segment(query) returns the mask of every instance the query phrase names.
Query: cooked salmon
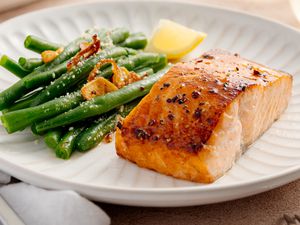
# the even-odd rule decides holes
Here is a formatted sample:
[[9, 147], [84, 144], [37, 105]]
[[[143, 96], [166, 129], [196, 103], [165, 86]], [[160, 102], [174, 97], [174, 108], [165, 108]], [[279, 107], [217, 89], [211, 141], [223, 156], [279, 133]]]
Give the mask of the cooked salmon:
[[211, 50], [198, 58], [188, 62], [177, 63], [153, 86], [150, 92], [126, 118], [116, 132], [116, 147], [118, 155], [135, 163], [141, 167], [148, 168], [167, 175], [182, 179], [204, 183], [210, 183], [222, 176], [231, 168], [247, 147], [260, 137], [285, 110], [291, 95], [292, 83], [292, 76], [284, 72], [275, 70], [222, 50]]

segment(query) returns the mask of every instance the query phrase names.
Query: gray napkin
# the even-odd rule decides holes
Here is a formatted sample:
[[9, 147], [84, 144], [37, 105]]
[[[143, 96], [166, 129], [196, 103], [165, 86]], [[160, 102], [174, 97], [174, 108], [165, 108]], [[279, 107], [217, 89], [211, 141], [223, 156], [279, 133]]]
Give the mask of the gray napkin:
[[0, 172], [0, 188], [1, 186], [1, 185], [6, 184], [7, 184], [11, 181], [11, 177], [8, 175], [2, 172]]
[[[89, 225], [110, 225], [110, 219], [105, 212], [104, 212], [96, 205], [72, 191], [52, 191], [39, 188], [23, 183], [14, 183], [16, 184], [4, 185], [0, 188], [0, 194], [3, 198], [18, 215], [23, 221], [27, 225], [82, 225], [88, 224]], [[10, 177], [0, 172], [0, 183], [9, 183]], [[1, 218], [1, 211], [0, 216]]]

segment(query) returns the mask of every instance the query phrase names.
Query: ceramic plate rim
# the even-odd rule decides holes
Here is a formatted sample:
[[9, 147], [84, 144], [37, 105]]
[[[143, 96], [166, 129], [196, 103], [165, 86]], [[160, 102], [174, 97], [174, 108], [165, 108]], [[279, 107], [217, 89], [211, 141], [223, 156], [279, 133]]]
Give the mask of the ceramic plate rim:
[[[85, 184], [73, 181], [67, 181], [62, 179], [44, 175], [35, 171], [28, 169], [12, 163], [0, 157], [0, 168], [5, 172], [10, 172], [10, 174], [18, 178], [22, 177], [10, 170], [17, 170], [34, 176], [38, 179], [44, 179], [44, 182], [51, 181], [60, 185], [75, 185], [76, 187], [95, 188], [100, 191], [103, 190], [121, 192], [148, 193], [177, 193], [189, 191], [222, 191], [234, 188], [240, 188], [259, 184], [279, 178], [282, 178], [286, 175], [291, 175], [299, 173], [298, 178], [300, 177], [300, 165], [295, 165], [283, 170], [282, 172], [278, 172], [271, 175], [267, 175], [247, 181], [241, 181], [231, 184], [222, 184], [222, 186], [197, 186], [162, 188], [153, 188], [117, 187], [107, 186], [105, 185]], [[214, 9], [216, 10], [229, 12], [241, 16], [246, 16], [256, 20], [267, 22], [270, 24], [279, 26], [282, 28], [287, 29], [296, 33], [300, 36], [300, 31], [290, 25], [268, 18], [241, 11], [220, 6], [215, 6], [201, 3], [185, 2], [177, 0], [172, 0], [167, 2], [179, 5], [192, 5], [199, 7]], [[75, 7], [79, 7], [82, 5], [89, 5], [107, 3], [111, 3], [124, 2], [117, 0], [104, 0], [102, 1], [90, 1], [83, 3], [78, 3], [68, 4], [60, 6], [56, 6], [38, 10], [16, 16], [1, 23], [0, 27], [9, 26], [10, 23], [29, 16], [35, 16], [40, 13], [47, 12]], [[151, 1], [149, 0], [142, 1], [134, 0], [130, 0], [126, 2], [142, 4], [145, 3], [165, 3], [167, 1], [158, 0]], [[279, 186], [296, 179], [290, 179], [289, 181], [273, 183], [273, 186]]]

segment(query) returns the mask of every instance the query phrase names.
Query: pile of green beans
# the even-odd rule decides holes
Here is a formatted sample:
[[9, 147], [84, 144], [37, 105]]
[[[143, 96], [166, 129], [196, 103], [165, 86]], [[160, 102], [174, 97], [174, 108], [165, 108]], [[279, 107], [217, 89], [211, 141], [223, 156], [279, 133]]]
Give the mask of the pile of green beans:
[[[40, 57], [30, 58], [20, 57], [17, 61], [5, 55], [0, 58], [0, 65], [21, 79], [0, 93], [0, 108], [2, 112], [1, 121], [8, 133], [13, 133], [29, 127], [35, 135], [43, 135], [45, 144], [54, 151], [57, 157], [64, 159], [69, 159], [74, 151], [85, 152], [95, 147], [104, 139], [106, 135], [113, 132], [120, 117], [125, 117], [138, 104], [142, 97], [148, 93], [155, 82], [169, 69], [166, 56], [158, 53], [151, 53], [143, 51], [147, 44], [147, 37], [142, 33], [130, 33], [126, 28], [104, 29], [88, 29], [83, 35], [65, 45], [54, 43], [33, 35], [27, 36], [24, 42], [25, 48], [39, 54], [47, 50], [64, 49], [52, 62], [44, 63]], [[114, 59], [120, 67], [124, 67], [129, 71], [134, 71], [143, 79], [128, 85], [116, 91], [86, 101], [81, 94], [81, 88], [87, 81], [88, 75], [99, 61], [108, 58]], [[98, 35], [102, 50], [86, 59], [82, 59], [80, 63], [70, 69], [67, 69], [68, 62], [80, 51], [80, 47], [83, 42], [90, 42], [94, 34]], [[112, 66], [108, 63], [102, 66], [97, 75], [109, 79], [113, 75]]]

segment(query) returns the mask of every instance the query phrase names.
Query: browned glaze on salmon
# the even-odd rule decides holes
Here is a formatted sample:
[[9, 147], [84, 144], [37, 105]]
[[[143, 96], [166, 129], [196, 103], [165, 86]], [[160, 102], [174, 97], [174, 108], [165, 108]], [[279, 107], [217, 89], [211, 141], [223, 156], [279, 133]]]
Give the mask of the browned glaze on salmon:
[[150, 92], [126, 118], [123, 122], [122, 128], [117, 130], [116, 137], [116, 147], [118, 155], [131, 161], [142, 167], [152, 169], [164, 174], [193, 181], [209, 183], [214, 181], [225, 173], [248, 146], [256, 140], [261, 134], [267, 130], [286, 108], [291, 94], [292, 82], [292, 76], [286, 73], [269, 68], [242, 58], [238, 54], [234, 54], [221, 50], [212, 50], [189, 62], [177, 63], [154, 85]]

